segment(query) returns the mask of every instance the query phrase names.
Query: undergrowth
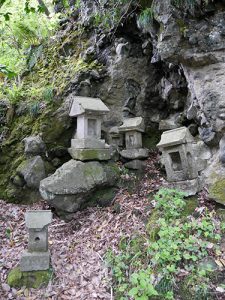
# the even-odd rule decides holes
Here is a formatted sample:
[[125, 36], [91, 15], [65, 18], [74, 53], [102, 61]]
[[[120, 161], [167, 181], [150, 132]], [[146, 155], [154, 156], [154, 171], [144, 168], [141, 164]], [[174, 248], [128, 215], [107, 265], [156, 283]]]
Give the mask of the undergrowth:
[[[206, 208], [194, 216], [193, 215], [185, 216], [183, 213], [187, 204], [184, 198], [185, 194], [176, 190], [162, 189], [155, 195], [156, 206], [153, 212], [157, 212], [157, 217], [148, 229], [145, 236], [134, 236], [130, 239], [125, 238], [121, 240], [118, 254], [110, 250], [106, 256], [106, 260], [112, 271], [115, 297], [120, 300], [131, 299], [137, 300], [160, 299], [175, 299], [175, 296], [181, 292], [182, 288], [179, 282], [186, 280], [186, 287], [191, 295], [191, 299], [210, 299], [211, 288], [209, 279], [213, 271], [209, 268], [204, 269], [200, 266], [202, 261], [209, 256], [220, 256], [219, 242], [224, 228], [224, 224], [220, 224], [215, 218], [215, 211], [210, 212]], [[155, 239], [151, 239], [152, 230], [156, 230]]]

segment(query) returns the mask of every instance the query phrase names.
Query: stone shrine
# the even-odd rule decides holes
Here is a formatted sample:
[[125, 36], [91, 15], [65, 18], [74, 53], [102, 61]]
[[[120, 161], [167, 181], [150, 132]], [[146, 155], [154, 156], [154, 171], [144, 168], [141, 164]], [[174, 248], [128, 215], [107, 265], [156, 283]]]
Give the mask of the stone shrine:
[[72, 104], [69, 115], [74, 118], [75, 116], [77, 119], [77, 125], [76, 132], [74, 137], [71, 141], [71, 148], [68, 150], [73, 159], [78, 160], [84, 161], [93, 160], [110, 160], [110, 152], [109, 147], [101, 137], [101, 127], [102, 119], [105, 114], [109, 112], [109, 110], [105, 104], [101, 100], [97, 98], [84, 97], [76, 96]]
[[52, 221], [52, 212], [47, 210], [37, 210], [35, 211], [30, 211], [26, 212], [25, 217], [25, 222], [28, 229], [29, 236], [28, 243], [28, 251], [23, 252], [20, 264], [20, 269], [22, 272], [29, 271], [35, 271], [48, 270], [50, 266], [50, 254], [48, 248], [48, 226]]
[[121, 151], [120, 154], [123, 157], [130, 160], [143, 159], [148, 157], [148, 149], [142, 148], [142, 134], [144, 131], [144, 121], [142, 117], [134, 117], [136, 118], [131, 118], [125, 119], [123, 123], [119, 128], [119, 132], [124, 133], [125, 133], [125, 139], [126, 149]]
[[157, 146], [162, 153], [161, 160], [166, 169], [167, 179], [169, 182], [173, 183], [173, 187], [174, 187], [187, 192], [190, 196], [196, 193], [201, 189], [200, 181], [198, 176], [200, 171], [204, 168], [204, 161], [199, 155], [199, 149], [200, 145], [196, 142], [194, 138], [186, 127], [181, 127], [179, 128], [163, 132], [161, 139]]
[[110, 128], [109, 133], [109, 144], [117, 147], [122, 147], [123, 145], [123, 135], [119, 132], [119, 128], [117, 126], [113, 126], [115, 127]]

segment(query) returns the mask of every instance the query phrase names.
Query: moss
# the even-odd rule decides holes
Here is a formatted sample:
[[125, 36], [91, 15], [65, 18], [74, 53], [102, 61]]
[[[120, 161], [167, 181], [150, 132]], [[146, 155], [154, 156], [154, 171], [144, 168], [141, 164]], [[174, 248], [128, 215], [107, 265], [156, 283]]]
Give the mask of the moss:
[[216, 213], [219, 217], [221, 221], [225, 222], [225, 209], [220, 208], [216, 210]]
[[41, 271], [23, 272], [22, 273], [19, 267], [15, 268], [16, 269], [11, 270], [9, 274], [8, 275], [7, 282], [10, 287], [20, 288], [24, 286], [28, 288], [39, 288], [42, 286], [46, 286], [51, 278], [53, 274], [52, 270]]
[[216, 181], [214, 184], [213, 183], [209, 189], [209, 197], [216, 201], [217, 202], [224, 205], [225, 203], [225, 179], [224, 179]]
[[156, 208], [152, 213], [150, 217], [146, 226], [146, 229], [149, 236], [149, 240], [152, 241], [156, 241], [158, 238], [158, 233], [160, 229], [158, 223], [157, 225], [157, 221], [160, 217], [160, 213]]
[[176, 22], [179, 28], [180, 33], [184, 36], [186, 36], [186, 34], [188, 30], [187, 25], [184, 21], [183, 19], [177, 19]]
[[182, 212], [181, 213], [181, 218], [184, 218], [194, 213], [195, 210], [198, 205], [198, 200], [197, 196], [191, 196], [193, 197], [189, 197], [185, 200], [186, 204]]
[[115, 196], [117, 189], [115, 188], [101, 188], [101, 189], [94, 192], [91, 197], [91, 201], [96, 204], [97, 203], [99, 205], [103, 207], [110, 205], [110, 204]]

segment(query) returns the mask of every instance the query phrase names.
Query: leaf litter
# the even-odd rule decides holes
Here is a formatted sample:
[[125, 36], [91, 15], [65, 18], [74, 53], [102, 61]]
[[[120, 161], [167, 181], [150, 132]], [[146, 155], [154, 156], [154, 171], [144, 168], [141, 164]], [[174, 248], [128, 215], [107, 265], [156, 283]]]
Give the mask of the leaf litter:
[[[0, 289], [0, 300], [6, 299], [35, 300], [49, 299], [56, 300], [79, 300], [90, 300], [94, 299], [113, 300], [112, 278], [111, 274], [104, 259], [106, 252], [111, 248], [116, 254], [121, 238], [130, 238], [136, 233], [146, 235], [145, 224], [151, 211], [154, 207], [154, 201], [150, 201], [149, 196], [167, 183], [160, 172], [158, 164], [158, 153], [152, 152], [146, 164], [146, 171], [144, 176], [135, 190], [135, 192], [129, 192], [129, 189], [124, 188], [119, 190], [111, 206], [105, 208], [93, 207], [75, 213], [73, 219], [67, 223], [55, 216], [52, 223], [49, 227], [49, 246], [51, 254], [51, 262], [54, 272], [54, 274], [47, 287], [41, 287], [38, 289], [28, 289], [24, 287], [20, 289], [10, 288], [7, 283], [7, 276], [10, 270], [18, 265], [22, 253], [27, 247], [28, 236], [24, 220], [24, 213], [28, 210], [49, 209], [48, 205], [43, 201], [30, 205], [17, 205], [4, 202], [0, 200], [0, 277], [1, 284]], [[207, 197], [202, 193], [202, 200]], [[126, 180], [133, 180], [132, 176]]]

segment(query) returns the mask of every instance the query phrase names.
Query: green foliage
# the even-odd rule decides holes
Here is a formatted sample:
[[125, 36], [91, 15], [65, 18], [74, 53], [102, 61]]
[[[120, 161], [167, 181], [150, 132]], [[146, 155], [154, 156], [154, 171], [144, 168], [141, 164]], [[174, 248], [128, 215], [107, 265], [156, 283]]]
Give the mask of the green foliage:
[[24, 99], [25, 94], [23, 89], [23, 85], [19, 85], [15, 83], [11, 84], [13, 85], [8, 86], [4, 89], [4, 93], [7, 97], [9, 101], [13, 104], [17, 104], [19, 102], [23, 99]]
[[[173, 189], [162, 189], [154, 197], [156, 204], [154, 221], [157, 228], [157, 237], [154, 242], [148, 238], [141, 236], [130, 239], [122, 239], [120, 245], [119, 254], [116, 255], [110, 250], [107, 255], [107, 260], [112, 269], [115, 287], [116, 299], [128, 299], [129, 296], [136, 300], [141, 299], [150, 299], [155, 296], [162, 297], [159, 299], [174, 299], [174, 293], [177, 285], [175, 280], [182, 270], [190, 276], [187, 285], [192, 289], [193, 299], [207, 299], [208, 291], [208, 271], [199, 270], [199, 262], [208, 257], [210, 248], [210, 255], [218, 253], [219, 249], [217, 245], [221, 238], [221, 233], [223, 229], [223, 223], [220, 227], [214, 218], [214, 212], [210, 212], [206, 209], [197, 219], [191, 215], [187, 216], [183, 214], [186, 205], [185, 194]], [[154, 223], [150, 225], [154, 228]]]
[[16, 73], [10, 70], [4, 65], [0, 65], [0, 74], [4, 74], [6, 77], [10, 79], [16, 76]]
[[[21, 74], [26, 68], [26, 57], [34, 45], [38, 45], [46, 41], [49, 36], [51, 36], [57, 27], [58, 21], [58, 16], [53, 14], [49, 17], [38, 11], [37, 1], [29, 1], [29, 7], [27, 1], [16, 0], [12, 2], [6, 2], [0, 8], [1, 12], [0, 17], [0, 32], [1, 36], [0, 55], [0, 64], [5, 65], [7, 69], [17, 74]], [[28, 8], [24, 12], [24, 6]], [[6, 14], [11, 18], [5, 18]], [[32, 7], [36, 8], [33, 11]], [[49, 4], [49, 1], [45, 2]]]
[[150, 23], [153, 18], [153, 11], [152, 7], [148, 7], [141, 11], [141, 12], [139, 16], [139, 20], [138, 18], [140, 25], [144, 28], [146, 28]]

